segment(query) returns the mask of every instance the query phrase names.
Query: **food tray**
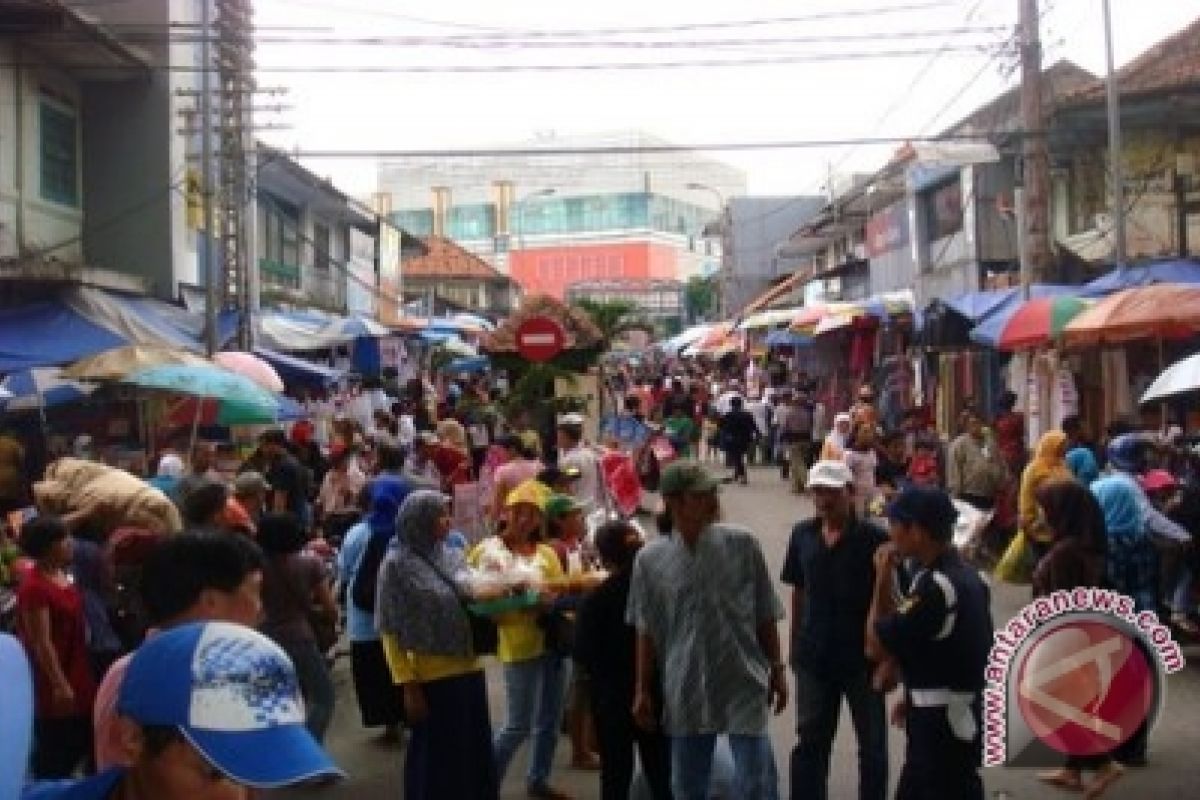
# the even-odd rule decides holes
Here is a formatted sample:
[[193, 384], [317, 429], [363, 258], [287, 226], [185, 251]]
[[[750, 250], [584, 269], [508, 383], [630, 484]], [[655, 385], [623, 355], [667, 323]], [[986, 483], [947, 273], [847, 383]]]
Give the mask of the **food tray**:
[[468, 607], [473, 613], [490, 616], [530, 608], [538, 604], [538, 594], [533, 591], [527, 591], [522, 593], [506, 597], [472, 603]]

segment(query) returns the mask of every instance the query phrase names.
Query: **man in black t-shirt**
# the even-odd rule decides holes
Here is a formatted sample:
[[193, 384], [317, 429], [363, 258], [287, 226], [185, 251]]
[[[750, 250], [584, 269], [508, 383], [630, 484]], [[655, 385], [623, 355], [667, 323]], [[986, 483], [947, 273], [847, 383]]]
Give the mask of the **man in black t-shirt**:
[[311, 477], [308, 471], [288, 450], [286, 436], [282, 430], [274, 429], [265, 432], [259, 437], [260, 449], [267, 462], [266, 478], [271, 490], [266, 507], [272, 512], [293, 514], [307, 529], [311, 524], [308, 500]]
[[859, 797], [868, 800], [884, 800], [887, 790], [887, 744], [884, 697], [872, 684], [873, 670], [865, 655], [865, 629], [875, 585], [874, 553], [888, 538], [882, 529], [854, 517], [851, 493], [854, 476], [842, 461], [819, 461], [811, 469], [808, 482], [818, 517], [798, 524], [792, 532], [780, 580], [793, 587], [791, 623], [791, 664], [796, 678], [797, 742], [790, 757], [792, 798], [825, 798], [833, 743], [843, 697], [849, 706], [859, 748]]

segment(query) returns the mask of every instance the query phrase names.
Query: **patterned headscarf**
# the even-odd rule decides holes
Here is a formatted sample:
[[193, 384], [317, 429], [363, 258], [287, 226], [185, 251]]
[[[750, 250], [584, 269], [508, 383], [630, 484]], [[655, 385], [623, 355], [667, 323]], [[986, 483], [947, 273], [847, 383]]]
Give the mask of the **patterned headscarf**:
[[471, 656], [470, 628], [455, 587], [451, 583], [464, 567], [463, 554], [435, 538], [435, 528], [448, 503], [445, 495], [431, 490], [418, 490], [410, 494], [401, 506], [396, 522], [397, 537], [380, 569], [376, 607], [376, 624], [380, 633], [395, 635], [400, 648], [423, 654], [451, 656]]

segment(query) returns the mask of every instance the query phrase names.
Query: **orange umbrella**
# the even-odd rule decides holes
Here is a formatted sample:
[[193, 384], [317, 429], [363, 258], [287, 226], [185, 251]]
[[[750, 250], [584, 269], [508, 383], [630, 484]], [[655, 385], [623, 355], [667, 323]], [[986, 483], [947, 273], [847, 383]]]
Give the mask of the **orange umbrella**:
[[1068, 348], [1120, 343], [1145, 339], [1182, 339], [1200, 333], [1200, 286], [1180, 284], [1154, 284], [1129, 289], [1110, 296], [1076, 316], [1063, 330], [1063, 341]]

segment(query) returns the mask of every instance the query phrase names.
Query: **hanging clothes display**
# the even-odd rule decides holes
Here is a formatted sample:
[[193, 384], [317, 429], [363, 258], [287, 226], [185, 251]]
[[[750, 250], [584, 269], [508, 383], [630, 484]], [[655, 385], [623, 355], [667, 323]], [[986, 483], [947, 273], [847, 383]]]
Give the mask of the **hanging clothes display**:
[[1130, 391], [1130, 383], [1128, 371], [1127, 353], [1124, 348], [1102, 350], [1101, 359], [1102, 383], [1105, 389], [1102, 393], [1101, 424], [1106, 426], [1115, 419], [1132, 415], [1135, 409], [1133, 397]]

